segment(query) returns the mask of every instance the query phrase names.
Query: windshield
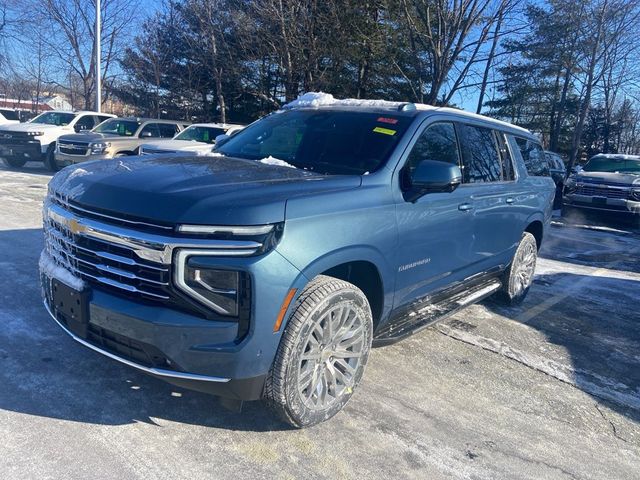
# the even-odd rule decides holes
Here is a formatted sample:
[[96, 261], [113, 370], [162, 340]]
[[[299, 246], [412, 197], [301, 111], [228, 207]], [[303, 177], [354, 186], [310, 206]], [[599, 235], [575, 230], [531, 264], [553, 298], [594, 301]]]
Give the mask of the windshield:
[[133, 120], [110, 119], [93, 128], [93, 132], [110, 135], [125, 136], [133, 136], [140, 126], [140, 122]]
[[220, 128], [197, 126], [190, 126], [175, 137], [175, 140], [193, 141], [211, 144], [215, 143], [216, 137], [225, 133], [225, 129]]
[[66, 126], [76, 117], [76, 113], [52, 112], [46, 112], [31, 120], [31, 123], [46, 124], [60, 126]]
[[215, 151], [225, 155], [256, 160], [272, 157], [286, 162], [295, 167], [329, 175], [355, 174], [360, 175], [377, 170], [384, 164], [404, 133], [412, 118], [395, 115], [353, 111], [307, 110], [291, 110], [270, 115], [239, 132]]
[[640, 174], [640, 158], [607, 157], [592, 157], [584, 166], [583, 170], [587, 172], [607, 172]]
[[5, 119], [10, 120], [19, 120], [19, 116], [17, 111], [6, 109], [0, 109], [0, 113]]

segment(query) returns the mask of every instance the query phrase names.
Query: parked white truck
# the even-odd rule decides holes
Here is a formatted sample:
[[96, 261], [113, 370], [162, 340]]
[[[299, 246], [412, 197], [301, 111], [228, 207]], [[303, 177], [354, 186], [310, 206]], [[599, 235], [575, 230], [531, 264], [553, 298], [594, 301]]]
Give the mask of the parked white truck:
[[59, 137], [65, 134], [74, 133], [92, 129], [106, 119], [115, 117], [115, 115], [86, 111], [71, 112], [67, 111], [46, 111], [28, 122], [11, 125], [0, 125], [0, 158], [4, 159], [5, 163], [14, 168], [22, 167], [28, 161], [43, 161], [49, 169], [56, 170], [54, 155], [56, 143]]

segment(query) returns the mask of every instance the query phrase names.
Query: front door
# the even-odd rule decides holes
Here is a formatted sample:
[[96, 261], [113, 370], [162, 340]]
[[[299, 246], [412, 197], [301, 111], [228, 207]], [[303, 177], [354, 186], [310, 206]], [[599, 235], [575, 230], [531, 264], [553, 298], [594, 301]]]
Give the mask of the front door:
[[[452, 192], [426, 194], [413, 203], [401, 200], [396, 207], [400, 246], [394, 256], [396, 265], [396, 295], [393, 308], [403, 307], [443, 286], [447, 285], [456, 280], [471, 261], [469, 245], [473, 236], [472, 203], [469, 190], [460, 187]], [[400, 177], [410, 177], [413, 170], [421, 160], [433, 160], [450, 163], [461, 166], [461, 158], [454, 123], [437, 121], [425, 127], [411, 148]]]

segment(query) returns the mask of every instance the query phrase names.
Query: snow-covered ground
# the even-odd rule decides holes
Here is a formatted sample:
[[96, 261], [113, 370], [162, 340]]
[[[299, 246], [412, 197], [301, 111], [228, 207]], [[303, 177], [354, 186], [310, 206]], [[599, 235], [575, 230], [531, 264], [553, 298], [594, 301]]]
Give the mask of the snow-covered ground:
[[0, 478], [302, 478], [440, 478], [619, 479], [639, 478], [640, 462], [640, 236], [631, 233], [555, 226], [550, 230], [541, 254], [535, 283], [524, 305], [516, 308], [499, 307], [488, 301], [470, 308], [398, 344], [373, 351], [363, 383], [345, 411], [327, 423], [306, 431], [285, 430], [260, 403], [246, 405], [243, 414], [229, 413], [208, 395], [181, 390], [115, 363], [76, 344], [50, 320], [41, 304], [36, 270], [42, 245], [41, 206], [49, 174], [30, 165], [24, 173], [0, 167], [0, 442]]

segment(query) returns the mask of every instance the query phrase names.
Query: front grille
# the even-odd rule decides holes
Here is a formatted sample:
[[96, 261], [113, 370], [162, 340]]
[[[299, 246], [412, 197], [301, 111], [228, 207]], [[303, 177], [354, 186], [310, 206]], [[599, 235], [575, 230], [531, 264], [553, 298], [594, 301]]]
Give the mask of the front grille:
[[106, 222], [110, 224], [122, 226], [128, 228], [133, 228], [139, 231], [147, 231], [160, 234], [166, 234], [172, 232], [175, 227], [168, 225], [162, 225], [155, 223], [151, 223], [131, 218], [126, 218], [121, 215], [117, 217], [107, 213], [103, 213], [93, 209], [89, 210], [69, 202], [64, 195], [53, 191], [53, 195], [49, 197], [51, 202], [58, 205], [64, 209], [80, 217], [93, 219]]
[[169, 154], [176, 153], [176, 152], [172, 150], [154, 149], [156, 148], [143, 147], [143, 154]]
[[594, 185], [590, 184], [579, 184], [577, 187], [576, 193], [580, 195], [591, 196], [597, 196], [601, 197], [612, 198], [625, 199], [629, 197], [630, 190], [627, 188], [609, 188], [605, 186]]
[[85, 280], [89, 284], [126, 294], [128, 298], [137, 298], [148, 301], [164, 301], [170, 299], [170, 266], [141, 259], [128, 247], [91, 237], [75, 234], [69, 229], [57, 223], [50, 218], [46, 218], [44, 227], [46, 251], [59, 265]]
[[90, 153], [89, 148], [89, 144], [87, 143], [69, 141], [59, 140], [58, 145], [59, 151], [64, 154], [71, 155], [82, 156], [86, 156]]
[[159, 349], [152, 345], [130, 338], [100, 327], [89, 322], [87, 333], [87, 340], [91, 343], [109, 352], [147, 367], [152, 367], [176, 370], [183, 370], [163, 354]]

